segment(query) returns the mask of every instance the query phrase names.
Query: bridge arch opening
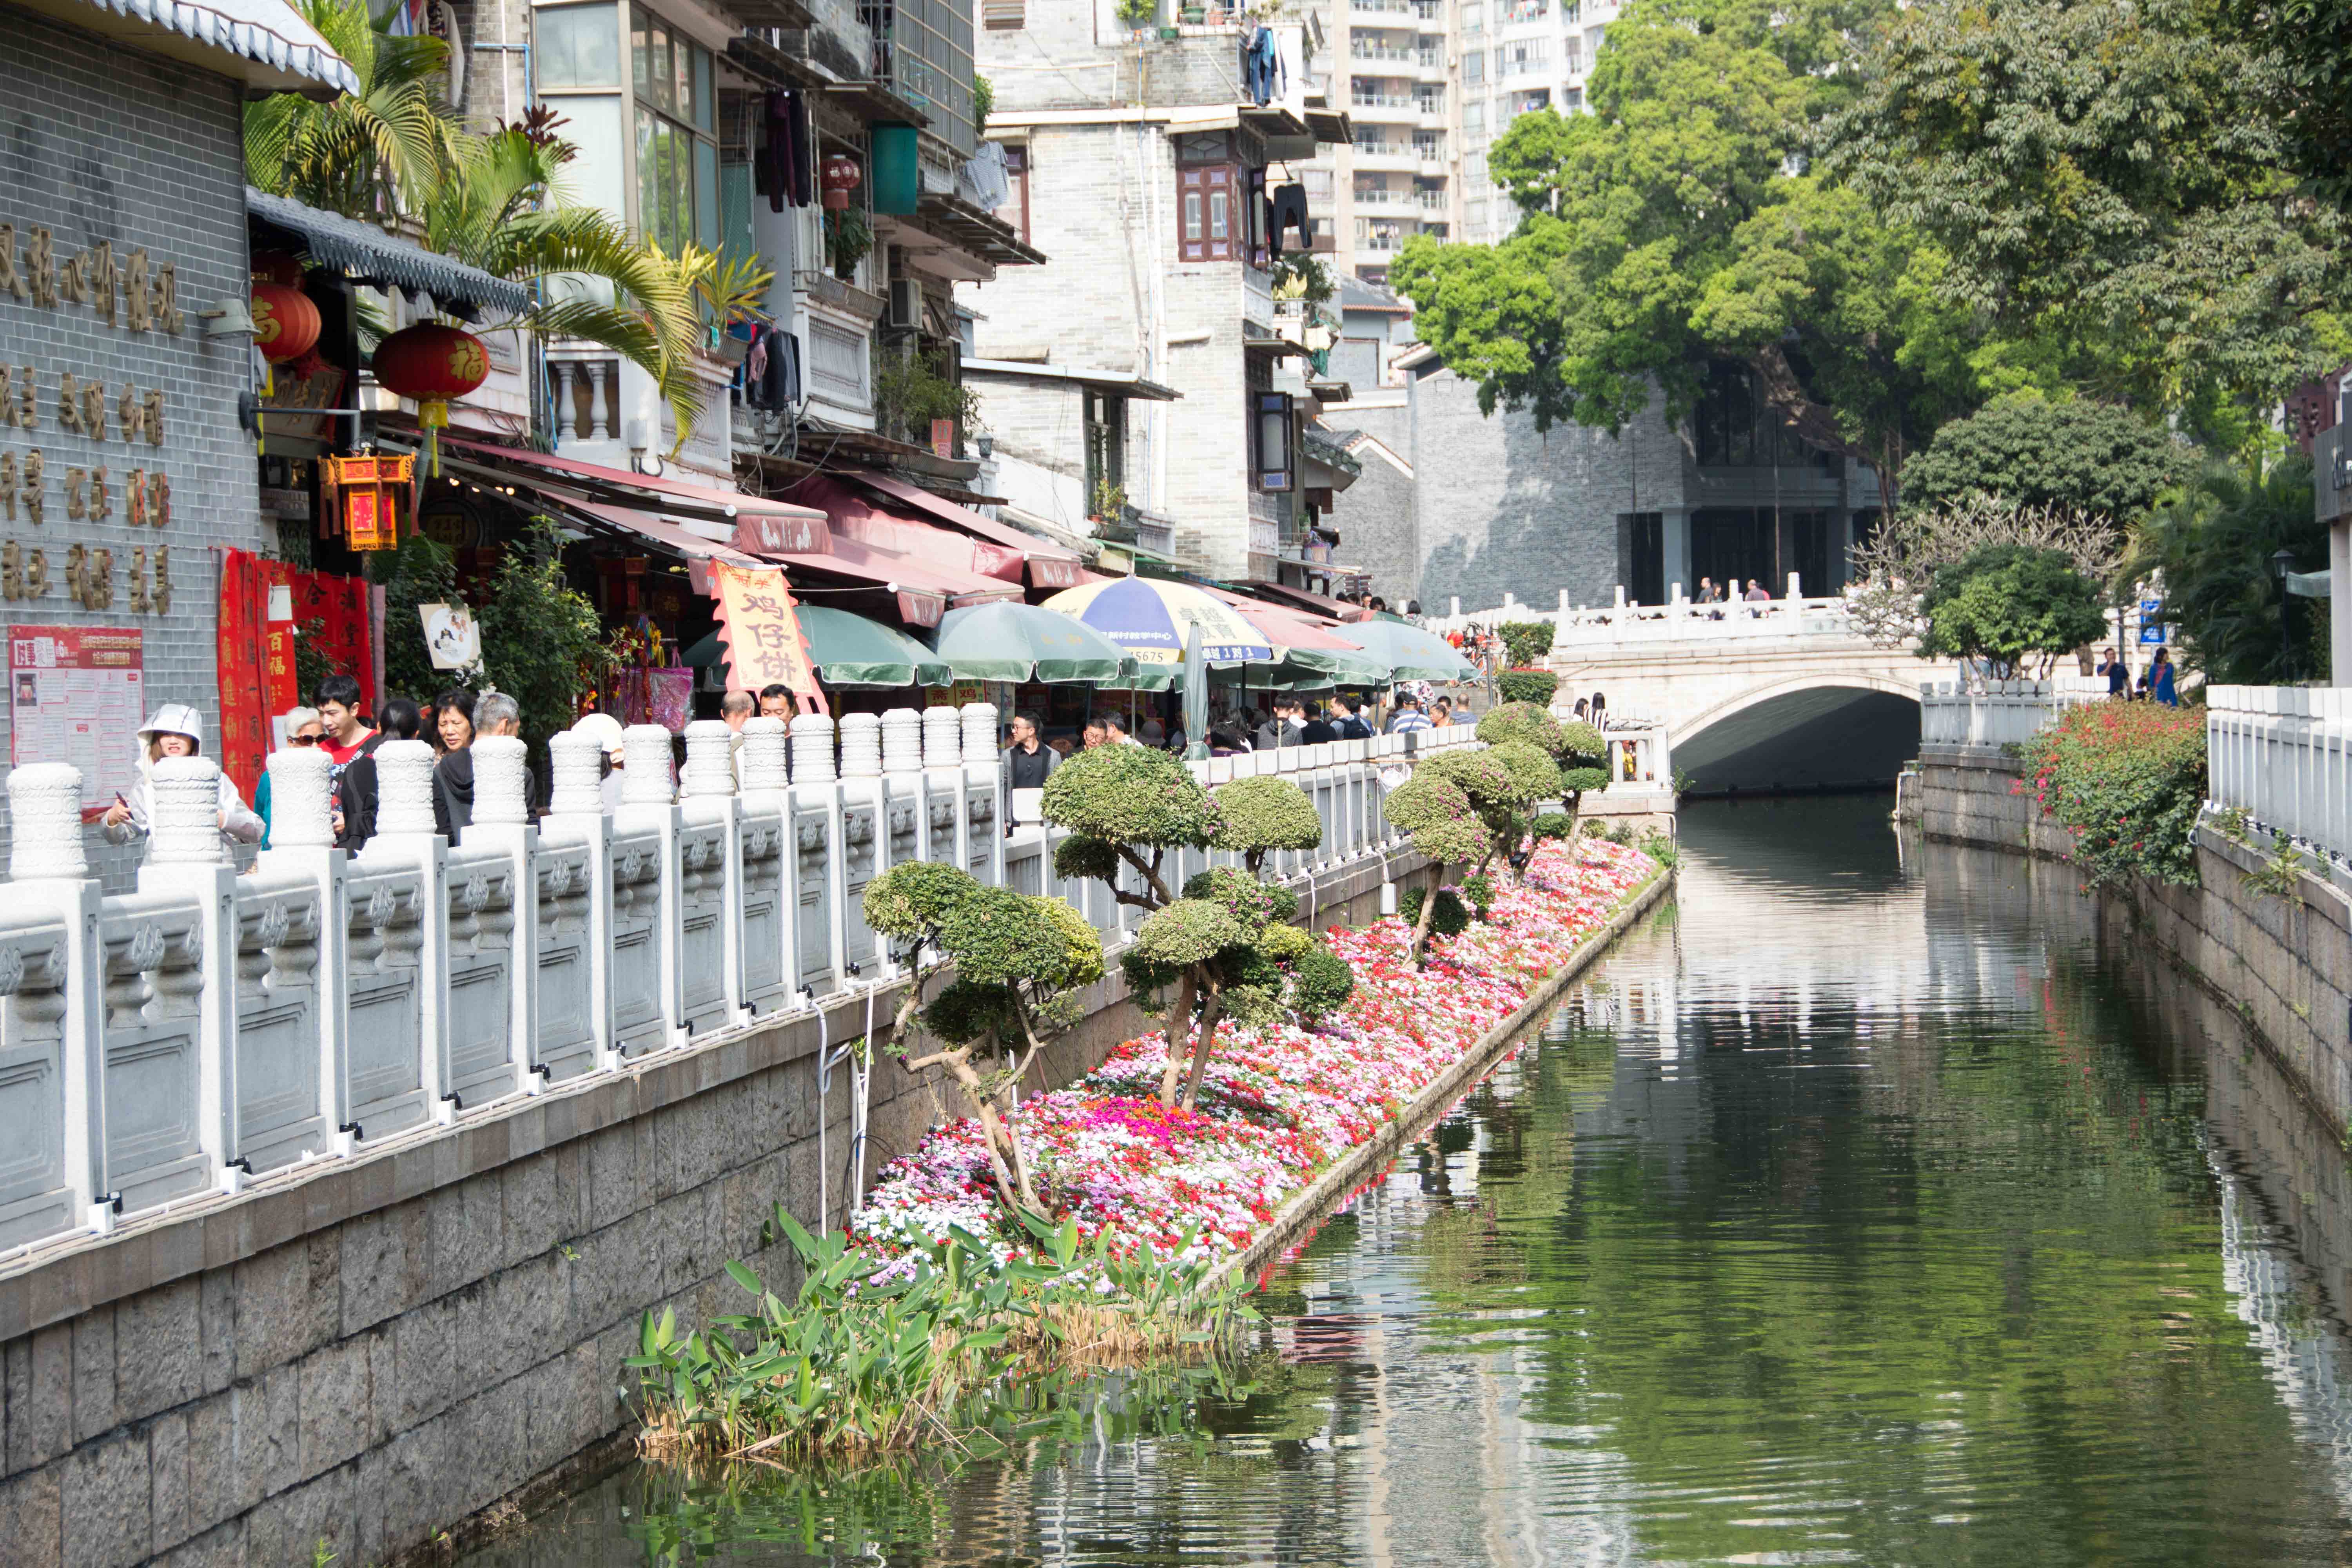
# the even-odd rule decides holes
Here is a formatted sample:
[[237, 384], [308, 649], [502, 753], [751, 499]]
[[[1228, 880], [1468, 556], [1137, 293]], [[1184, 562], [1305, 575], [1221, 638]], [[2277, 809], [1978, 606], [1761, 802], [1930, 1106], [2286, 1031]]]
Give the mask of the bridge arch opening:
[[1919, 749], [1920, 712], [1916, 690], [1895, 681], [1868, 677], [1831, 677], [1803, 679], [1744, 694], [1686, 721], [1673, 736], [1673, 763], [1696, 794], [1851, 789], [1887, 786]]

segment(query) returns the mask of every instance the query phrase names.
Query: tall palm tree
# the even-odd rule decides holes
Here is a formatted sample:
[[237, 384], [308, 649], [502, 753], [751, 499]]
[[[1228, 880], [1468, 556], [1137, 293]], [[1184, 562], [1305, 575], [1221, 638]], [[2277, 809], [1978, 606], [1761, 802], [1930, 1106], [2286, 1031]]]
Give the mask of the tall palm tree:
[[394, 36], [362, 0], [290, 0], [354, 68], [362, 91], [320, 103], [287, 92], [248, 103], [244, 119], [248, 178], [259, 188], [354, 218], [404, 230], [435, 250], [502, 278], [534, 284], [531, 307], [509, 320], [478, 325], [593, 342], [619, 353], [652, 374], [670, 407], [681, 444], [701, 411], [702, 390], [688, 366], [703, 332], [688, 279], [676, 263], [600, 210], [572, 204], [557, 176], [572, 150], [553, 135], [548, 114], [479, 136], [464, 131], [439, 96], [448, 48], [441, 39]]

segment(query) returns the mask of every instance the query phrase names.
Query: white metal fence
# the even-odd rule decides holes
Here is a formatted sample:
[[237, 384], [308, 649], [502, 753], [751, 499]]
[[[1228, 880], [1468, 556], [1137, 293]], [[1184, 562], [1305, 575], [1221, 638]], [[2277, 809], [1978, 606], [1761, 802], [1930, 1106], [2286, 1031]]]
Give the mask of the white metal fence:
[[[271, 1172], [454, 1125], [492, 1103], [690, 1044], [895, 977], [895, 965], [861, 919], [862, 890], [875, 874], [910, 859], [958, 864], [986, 882], [1067, 898], [1115, 946], [1135, 917], [1095, 884], [1055, 878], [1050, 848], [1064, 834], [1031, 824], [1006, 833], [995, 709], [972, 706], [750, 722], [741, 737], [740, 791], [724, 723], [689, 725], [685, 766], [673, 788], [671, 734], [657, 725], [626, 731], [622, 804], [602, 811], [597, 743], [579, 735], [555, 737], [551, 809], [531, 820], [522, 742], [478, 739], [474, 821], [454, 847], [434, 831], [431, 751], [418, 741], [380, 747], [378, 835], [355, 856], [331, 847], [328, 759], [313, 748], [272, 755], [272, 846], [244, 876], [228, 862], [217, 826], [215, 763], [169, 758], [155, 765], [151, 835], [134, 893], [107, 897], [88, 872], [78, 770], [58, 763], [16, 767], [6, 783], [16, 830], [0, 927], [0, 1249], [113, 1227], [123, 1216], [267, 1181]], [[1310, 795], [1325, 826], [1320, 848], [1276, 856], [1270, 877], [1325, 869], [1392, 848], [1381, 774], [1416, 754], [1475, 743], [1468, 726], [1190, 763], [1208, 784], [1255, 773], [1289, 776]], [[1203, 851], [1182, 856], [1174, 879], [1234, 858]]]
[[2216, 805], [2239, 809], [2256, 826], [2309, 846], [2339, 863], [2352, 856], [2352, 689], [2236, 686], [2207, 688], [2208, 794]]

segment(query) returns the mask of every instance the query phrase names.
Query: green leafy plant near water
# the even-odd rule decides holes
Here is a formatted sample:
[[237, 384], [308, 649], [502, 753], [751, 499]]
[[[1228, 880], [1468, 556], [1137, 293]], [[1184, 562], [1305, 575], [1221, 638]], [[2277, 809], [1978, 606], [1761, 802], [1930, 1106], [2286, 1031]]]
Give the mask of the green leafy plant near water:
[[1504, 643], [1513, 666], [1522, 668], [1532, 667], [1551, 649], [1557, 629], [1551, 622], [1544, 621], [1507, 623], [1496, 626], [1496, 634]]
[[703, 1331], [683, 1331], [670, 1310], [643, 1318], [639, 1353], [625, 1363], [639, 1373], [644, 1424], [638, 1446], [649, 1458], [782, 1461], [861, 1459], [924, 1447], [963, 1458], [992, 1458], [1026, 1432], [1015, 1411], [1041, 1380], [1145, 1364], [1208, 1362], [1255, 1312], [1240, 1300], [1241, 1283], [1210, 1284], [1213, 1260], [1171, 1264], [1144, 1248], [1130, 1258], [1111, 1251], [1107, 1235], [1083, 1245], [1074, 1221], [1055, 1226], [1022, 1215], [1037, 1242], [1037, 1261], [1002, 1258], [980, 1238], [958, 1229], [941, 1246], [893, 1258], [854, 1247], [843, 1233], [814, 1237], [779, 1206], [772, 1226], [792, 1245], [804, 1272], [797, 1293], [782, 1297], [740, 1261], [727, 1269], [755, 1303], [750, 1311], [718, 1318]]
[[2206, 791], [2206, 733], [2201, 713], [2154, 702], [2104, 702], [2074, 706], [2020, 749], [2026, 773], [2016, 788], [2033, 795], [2042, 812], [2064, 825], [2075, 839], [2072, 857], [2094, 888], [2124, 889], [2137, 877], [2188, 887], [2198, 882], [2192, 835]]

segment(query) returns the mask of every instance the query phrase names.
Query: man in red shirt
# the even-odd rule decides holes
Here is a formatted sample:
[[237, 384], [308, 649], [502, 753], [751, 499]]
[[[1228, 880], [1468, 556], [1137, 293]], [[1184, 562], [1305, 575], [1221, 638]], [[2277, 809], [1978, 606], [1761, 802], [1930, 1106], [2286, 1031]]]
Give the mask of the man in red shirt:
[[352, 676], [338, 673], [320, 679], [313, 698], [326, 729], [320, 743], [339, 776], [341, 768], [359, 753], [376, 732], [362, 725], [359, 710], [362, 698], [360, 685]]

